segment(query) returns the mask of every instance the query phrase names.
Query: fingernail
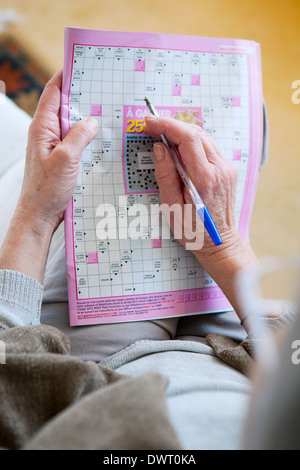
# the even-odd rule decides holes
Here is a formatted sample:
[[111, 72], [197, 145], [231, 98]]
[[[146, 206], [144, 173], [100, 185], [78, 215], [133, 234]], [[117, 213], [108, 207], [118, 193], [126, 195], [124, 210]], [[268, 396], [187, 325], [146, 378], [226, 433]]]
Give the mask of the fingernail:
[[165, 155], [164, 148], [161, 144], [154, 144], [153, 149], [154, 154], [155, 158], [155, 159], [159, 161], [163, 159]]

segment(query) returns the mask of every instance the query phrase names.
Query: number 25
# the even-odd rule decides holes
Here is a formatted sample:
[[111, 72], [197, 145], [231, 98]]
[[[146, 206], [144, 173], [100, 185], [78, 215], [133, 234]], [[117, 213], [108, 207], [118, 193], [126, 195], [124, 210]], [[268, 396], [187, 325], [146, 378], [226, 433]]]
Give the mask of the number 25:
[[127, 119], [126, 124], [129, 124], [129, 127], [127, 127], [126, 132], [131, 133], [135, 133], [133, 132], [140, 133], [144, 131], [144, 124], [145, 124], [143, 120], [128, 120]]

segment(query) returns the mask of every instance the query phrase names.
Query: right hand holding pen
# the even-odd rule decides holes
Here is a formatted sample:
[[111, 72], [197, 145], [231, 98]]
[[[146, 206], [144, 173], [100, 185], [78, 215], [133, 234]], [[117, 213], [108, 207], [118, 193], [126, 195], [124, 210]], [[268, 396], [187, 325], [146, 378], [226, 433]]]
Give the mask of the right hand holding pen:
[[[198, 126], [178, 121], [172, 118], [163, 118], [146, 116], [146, 132], [155, 138], [164, 135], [177, 146], [184, 165], [190, 177], [203, 200], [204, 204], [207, 206], [224, 243], [217, 249], [206, 232], [204, 234], [204, 244], [197, 254], [201, 257], [226, 248], [229, 244], [236, 243], [239, 238], [239, 234], [235, 224], [234, 214], [236, 186], [238, 175], [237, 169], [225, 159], [210, 136]], [[162, 143], [158, 143], [153, 146], [156, 164], [155, 175], [160, 191], [161, 203], [169, 205], [178, 204], [183, 208], [184, 204], [193, 204], [187, 190], [183, 186], [172, 158], [166, 146]], [[184, 236], [180, 241], [185, 246], [188, 242]], [[194, 217], [198, 217], [195, 212]]]
[[[217, 146], [207, 133], [198, 126], [178, 121], [173, 118], [166, 118], [146, 116], [146, 133], [157, 138], [164, 135], [177, 146], [186, 170], [199, 193], [204, 203], [208, 208], [223, 241], [221, 245], [215, 246], [208, 234], [204, 230], [204, 243], [201, 249], [192, 252], [205, 270], [215, 281], [228, 299], [238, 316], [242, 319], [243, 313], [238, 292], [236, 288], [236, 278], [241, 270], [251, 265], [257, 267], [259, 263], [248, 242], [241, 237], [236, 226], [234, 216], [236, 187], [238, 175], [237, 169], [224, 158]], [[161, 203], [170, 206], [174, 204], [179, 204], [183, 210], [185, 204], [192, 204], [191, 198], [182, 183], [172, 158], [166, 146], [162, 143], [156, 143], [154, 147], [155, 163], [155, 174], [160, 193]], [[184, 237], [177, 240], [185, 247], [189, 241]], [[193, 217], [198, 217], [194, 207]]]

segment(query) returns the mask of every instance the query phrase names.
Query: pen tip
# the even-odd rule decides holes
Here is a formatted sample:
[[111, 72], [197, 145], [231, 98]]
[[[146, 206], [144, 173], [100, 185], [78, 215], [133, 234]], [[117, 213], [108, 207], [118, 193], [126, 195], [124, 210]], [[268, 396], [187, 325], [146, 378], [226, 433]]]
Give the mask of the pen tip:
[[145, 101], [148, 106], [150, 104], [148, 99], [145, 97]]

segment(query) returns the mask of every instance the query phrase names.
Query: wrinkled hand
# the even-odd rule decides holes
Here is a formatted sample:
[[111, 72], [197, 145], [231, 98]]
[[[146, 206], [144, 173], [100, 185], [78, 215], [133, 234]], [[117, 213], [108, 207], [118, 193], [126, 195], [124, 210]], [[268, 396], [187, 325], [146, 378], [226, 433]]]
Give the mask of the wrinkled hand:
[[[241, 237], [237, 229], [234, 218], [235, 196], [238, 172], [222, 155], [214, 141], [201, 129], [197, 126], [186, 123], [180, 122], [172, 118], [162, 118], [150, 116], [145, 118], [146, 123], [145, 132], [154, 137], [164, 135], [178, 146], [181, 157], [189, 175], [200, 195], [204, 203], [208, 208], [218, 229], [223, 241], [221, 245], [215, 247], [205, 229], [204, 242], [202, 248], [192, 251], [202, 266], [221, 288], [241, 320], [244, 314], [236, 284], [236, 280], [239, 272], [250, 265], [257, 268], [259, 264], [256, 256], [248, 242]], [[193, 206], [193, 216], [198, 218], [189, 195], [182, 183], [167, 147], [163, 143], [158, 143], [154, 145], [155, 165], [155, 174], [159, 187], [161, 203], [170, 206], [177, 204], [182, 207], [186, 205]], [[185, 246], [189, 240], [184, 237], [177, 240]], [[245, 325], [247, 330], [250, 325]]]
[[[183, 162], [191, 179], [211, 214], [224, 243], [219, 247], [215, 247], [208, 234], [204, 230], [204, 245], [196, 255], [203, 257], [221, 250], [236, 242], [239, 237], [234, 218], [235, 198], [236, 186], [238, 175], [237, 169], [226, 160], [211, 137], [198, 126], [178, 121], [172, 118], [162, 118], [146, 116], [146, 132], [153, 137], [158, 137], [162, 134], [177, 145]], [[177, 204], [183, 209], [184, 205], [192, 205], [192, 201], [186, 189], [182, 183], [172, 158], [166, 146], [162, 143], [158, 143], [153, 146], [156, 163], [155, 174], [159, 187], [162, 204], [172, 205]], [[189, 243], [187, 237], [183, 236], [179, 241], [185, 246]], [[194, 214], [194, 219], [198, 217], [193, 206]], [[187, 230], [183, 230], [183, 234], [190, 232]]]
[[40, 99], [39, 104], [29, 129], [28, 142], [25, 170], [18, 208], [18, 213], [30, 220], [37, 220], [53, 225], [54, 230], [63, 219], [63, 213], [73, 194], [79, 169], [79, 164], [82, 152], [95, 136], [98, 129], [98, 123], [92, 118], [80, 121], [73, 126], [62, 141], [61, 137], [60, 116], [60, 99], [61, 95], [62, 71], [55, 74], [47, 84]]

